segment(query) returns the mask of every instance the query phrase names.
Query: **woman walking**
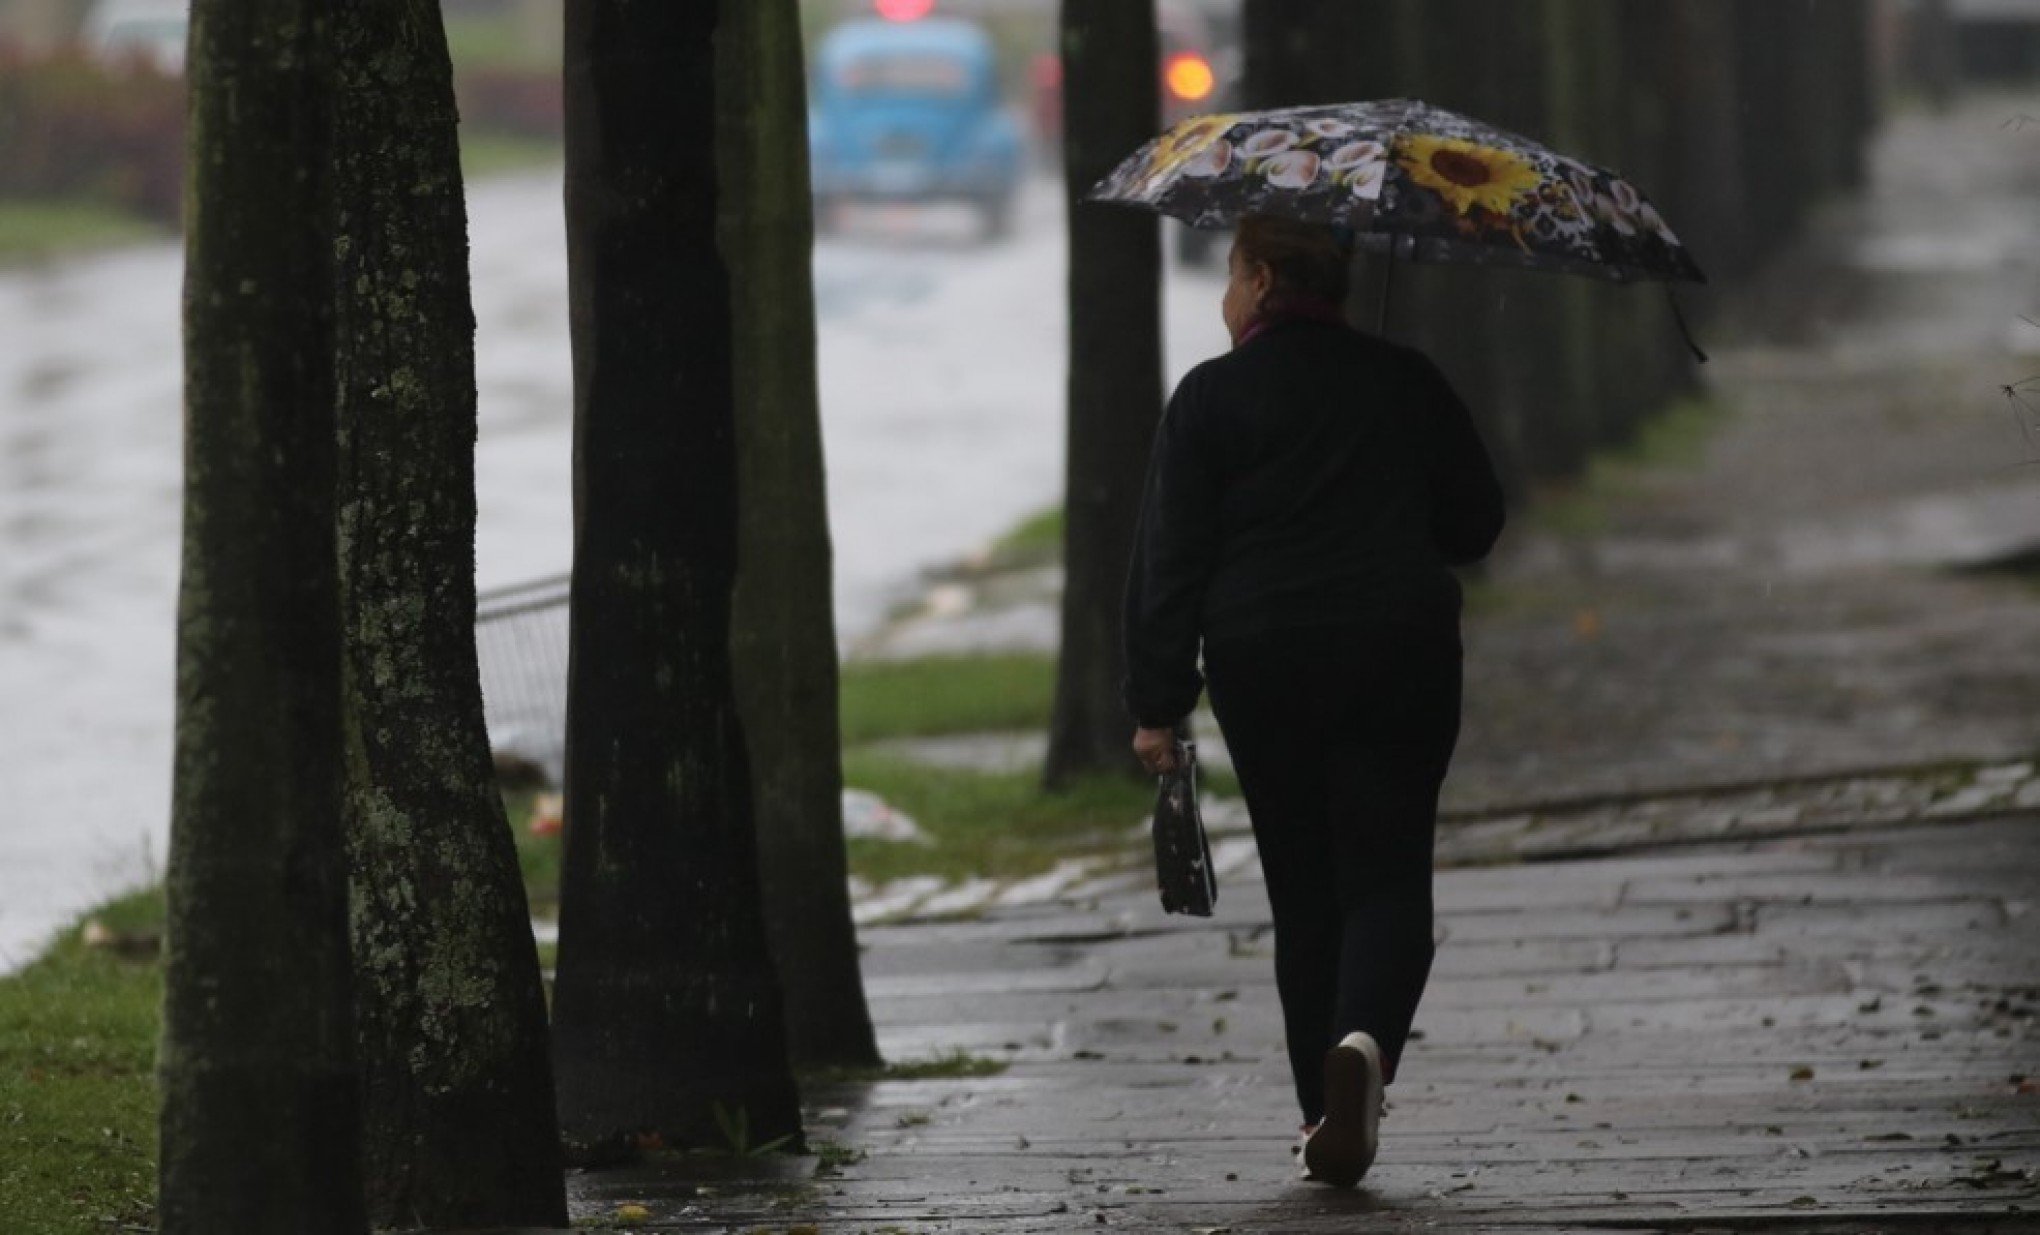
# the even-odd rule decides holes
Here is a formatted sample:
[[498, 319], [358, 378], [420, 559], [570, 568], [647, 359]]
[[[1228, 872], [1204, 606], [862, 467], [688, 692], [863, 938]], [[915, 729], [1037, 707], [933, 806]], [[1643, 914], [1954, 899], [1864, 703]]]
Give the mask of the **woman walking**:
[[1460, 586], [1449, 568], [1484, 558], [1503, 527], [1502, 491], [1468, 412], [1436, 367], [1419, 353], [1348, 328], [1339, 311], [1347, 291], [1348, 257], [1326, 228], [1253, 217], [1237, 230], [1222, 307], [1234, 350], [1194, 368], [1174, 393], [1155, 440], [1126, 600], [1127, 701], [1139, 726], [1134, 750], [1151, 772], [1173, 767], [1179, 727], [1207, 683], [1251, 816], [1274, 917], [1277, 983], [1304, 1134], [1301, 1155], [1307, 1177], [1351, 1187], [1374, 1161], [1384, 1085], [1393, 1078], [1432, 964], [1432, 854], [1438, 795], [1458, 734], [1461, 701]]

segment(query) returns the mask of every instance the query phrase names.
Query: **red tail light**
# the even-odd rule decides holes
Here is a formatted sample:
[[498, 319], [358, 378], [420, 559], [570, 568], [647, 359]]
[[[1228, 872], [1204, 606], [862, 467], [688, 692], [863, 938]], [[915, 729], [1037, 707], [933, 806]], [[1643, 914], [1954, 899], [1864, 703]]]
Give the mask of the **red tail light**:
[[875, 0], [876, 12], [884, 19], [896, 22], [912, 22], [928, 16], [935, 7], [935, 0]]

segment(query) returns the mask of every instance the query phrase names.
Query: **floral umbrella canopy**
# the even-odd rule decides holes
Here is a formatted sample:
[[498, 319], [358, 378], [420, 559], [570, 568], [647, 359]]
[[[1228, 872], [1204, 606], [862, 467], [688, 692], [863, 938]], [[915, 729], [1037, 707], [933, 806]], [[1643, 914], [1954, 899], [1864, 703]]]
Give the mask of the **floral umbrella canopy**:
[[1706, 281], [1685, 247], [1642, 193], [1613, 172], [1558, 154], [1538, 143], [1413, 99], [1377, 102], [1211, 115], [1188, 118], [1135, 153], [1094, 189], [1088, 199], [1147, 207], [1199, 227], [1225, 227], [1250, 214], [1288, 217], [1351, 230], [1357, 248], [1417, 261], [1507, 265], [1568, 272], [1618, 280]]

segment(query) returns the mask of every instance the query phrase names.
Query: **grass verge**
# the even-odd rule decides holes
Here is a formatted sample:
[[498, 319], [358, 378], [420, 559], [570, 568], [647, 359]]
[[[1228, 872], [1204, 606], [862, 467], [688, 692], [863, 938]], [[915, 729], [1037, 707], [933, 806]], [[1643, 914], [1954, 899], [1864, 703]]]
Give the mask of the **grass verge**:
[[930, 841], [926, 845], [852, 838], [848, 845], [852, 873], [877, 883], [912, 876], [934, 876], [953, 881], [975, 878], [1015, 879], [1043, 873], [1064, 859], [1117, 855], [1137, 843], [1132, 831], [1151, 809], [1154, 789], [1143, 781], [1098, 777], [1061, 794], [1044, 793], [1037, 770], [992, 773], [929, 767], [894, 756], [853, 749], [845, 755], [845, 783], [871, 791], [916, 820]]
[[505, 792], [504, 801], [530, 906], [535, 914], [548, 915], [556, 911], [563, 858], [562, 835], [558, 832], [532, 826], [547, 798], [557, 802], [555, 795], [533, 791]]
[[1000, 731], [1045, 730], [1052, 710], [1056, 669], [1053, 656], [1012, 654], [846, 663], [842, 669], [841, 694], [842, 741], [847, 748], [889, 738]]
[[445, 26], [452, 61], [458, 70], [557, 70], [559, 50], [533, 35], [530, 29], [513, 13], [499, 12], [447, 14]]
[[1052, 507], [1031, 516], [994, 541], [983, 569], [987, 573], [1024, 569], [1060, 562], [1063, 554], [1065, 535], [1065, 514], [1062, 507]]
[[[43, 958], [14, 977], [0, 979], [0, 1230], [10, 1235], [101, 1235], [111, 1229], [147, 1229], [153, 1215], [156, 1147], [155, 1047], [159, 1031], [162, 970], [149, 941], [161, 938], [164, 894], [158, 889], [122, 898], [87, 916], [113, 945], [88, 947], [80, 927], [66, 932]], [[928, 846], [853, 840], [849, 846], [853, 871], [874, 882], [913, 875], [1016, 878], [1045, 871], [1066, 858], [1125, 852], [1140, 843], [1133, 829], [1149, 807], [1151, 789], [1137, 781], [1101, 777], [1065, 794], [1045, 794], [1035, 771], [1000, 774], [934, 769], [866, 751], [850, 751], [844, 762], [849, 783], [871, 789], [917, 818], [935, 842]], [[531, 900], [542, 911], [556, 899], [560, 850], [558, 834], [536, 834], [529, 828], [539, 795], [515, 792], [505, 798]], [[815, 1074], [814, 1081], [904, 1081], [992, 1076], [1005, 1070], [1005, 1062], [957, 1053], [849, 1073]], [[1231, 792], [1230, 778], [1215, 774], [1209, 781], [1217, 792]]]
[[[126, 959], [116, 949], [87, 947], [76, 928], [66, 932], [47, 954], [17, 975], [0, 980], [0, 1230], [13, 1235], [101, 1235], [110, 1230], [153, 1228], [157, 1136], [154, 1064], [162, 988], [162, 966], [152, 958]], [[160, 937], [164, 911], [162, 892], [157, 890], [124, 897], [89, 916], [121, 938]]]
[[163, 225], [119, 209], [86, 201], [38, 201], [0, 200], [0, 263], [35, 260], [75, 251], [170, 238], [175, 233]]
[[[1122, 855], [1145, 842], [1133, 832], [1152, 807], [1154, 789], [1146, 782], [1103, 775], [1053, 795], [1042, 790], [1038, 767], [1003, 773], [928, 766], [890, 752], [863, 748], [844, 753], [845, 784], [874, 793], [916, 821], [928, 838], [928, 844], [853, 838], [846, 843], [850, 874], [873, 883], [930, 876], [953, 882], [976, 878], [1011, 880], [1044, 873], [1064, 859]], [[561, 835], [534, 833], [535, 797], [515, 794], [506, 801], [533, 912], [546, 916], [556, 910], [563, 847]], [[1238, 796], [1238, 783], [1229, 771], [1207, 765], [1201, 773], [1203, 787], [1222, 796]]]
[[916, 1081], [946, 1079], [974, 1079], [1001, 1075], [1009, 1069], [1008, 1062], [957, 1050], [922, 1059], [902, 1061], [865, 1068], [826, 1068], [803, 1073], [801, 1079], [804, 1084], [869, 1083], [887, 1081]]
[[459, 143], [463, 180], [472, 181], [498, 175], [543, 169], [560, 165], [564, 156], [562, 144], [558, 141], [493, 133], [474, 133], [463, 131]]
[[1643, 423], [1630, 443], [1595, 453], [1578, 479], [1540, 489], [1527, 512], [1532, 524], [1550, 533], [1567, 537], [1589, 537], [1605, 533], [1612, 524], [1611, 506], [1638, 493], [1649, 474], [1698, 468], [1728, 414], [1722, 403], [1697, 397], [1679, 401]]

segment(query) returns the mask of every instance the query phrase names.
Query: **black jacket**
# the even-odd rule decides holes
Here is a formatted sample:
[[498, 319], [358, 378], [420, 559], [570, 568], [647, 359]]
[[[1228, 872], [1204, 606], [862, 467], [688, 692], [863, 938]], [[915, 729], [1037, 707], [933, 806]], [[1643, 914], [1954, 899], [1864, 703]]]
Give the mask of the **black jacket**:
[[1204, 684], [1197, 665], [1200, 642], [1325, 624], [1388, 627], [1457, 622], [1462, 592], [1449, 567], [1478, 561], [1490, 551], [1504, 523], [1502, 490], [1467, 409], [1434, 364], [1419, 352], [1333, 324], [1298, 320], [1269, 327], [1238, 348], [1193, 369], [1177, 388], [1156, 434], [1126, 596], [1127, 705], [1139, 724], [1171, 726], [1192, 710]]

